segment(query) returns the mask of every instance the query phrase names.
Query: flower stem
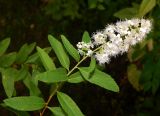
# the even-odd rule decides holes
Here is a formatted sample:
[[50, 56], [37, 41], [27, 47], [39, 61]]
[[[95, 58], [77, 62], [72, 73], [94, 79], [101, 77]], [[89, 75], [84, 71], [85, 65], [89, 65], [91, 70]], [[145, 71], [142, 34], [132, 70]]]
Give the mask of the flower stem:
[[67, 73], [67, 76], [69, 76], [81, 63], [89, 56], [87, 56], [83, 57], [71, 70]]
[[43, 116], [44, 113], [48, 106], [48, 105], [50, 102], [52, 98], [56, 93], [58, 90], [59, 89], [60, 89], [62, 83], [61, 83], [55, 87], [57, 88], [52, 92], [47, 101], [44, 108], [43, 109], [41, 113], [40, 111], [40, 116]]
[[[53, 97], [56, 93], [57, 91], [61, 89], [64, 83], [65, 82], [60, 82], [56, 87], [55, 89], [50, 95], [43, 109], [40, 113], [40, 116], [43, 116], [46, 109], [47, 109], [48, 105]], [[78, 69], [78, 67], [83, 61], [89, 57], [90, 56], [85, 56], [71, 69], [67, 74], [68, 77], [72, 72], [73, 74], [73, 72], [77, 67]], [[93, 53], [99, 50], [103, 45], [100, 46], [94, 50], [93, 49]]]
[[[65, 82], [62, 82], [58, 84], [56, 88], [50, 95], [43, 109], [40, 113], [40, 116], [43, 116], [46, 109], [47, 109], [48, 105], [50, 102], [52, 98], [56, 93], [59, 89], [60, 90], [64, 83]], [[71, 70], [67, 73], [67, 77], [68, 76], [82, 63], [85, 59], [87, 59], [88, 56], [83, 57]]]

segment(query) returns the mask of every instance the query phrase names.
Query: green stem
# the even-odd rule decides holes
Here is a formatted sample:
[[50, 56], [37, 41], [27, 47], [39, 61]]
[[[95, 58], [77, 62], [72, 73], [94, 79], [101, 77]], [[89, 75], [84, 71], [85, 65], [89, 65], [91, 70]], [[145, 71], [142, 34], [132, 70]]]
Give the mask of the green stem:
[[[56, 93], [59, 89], [60, 90], [61, 87], [63, 86], [64, 82], [60, 82], [62, 83], [59, 83], [59, 85], [57, 85], [56, 89], [52, 92], [47, 101], [42, 111], [41, 113], [40, 111], [40, 116], [43, 116], [46, 109], [47, 109], [48, 105], [50, 102], [52, 98]], [[71, 69], [67, 74], [68, 77], [81, 63], [89, 56], [86, 56], [84, 57]]]
[[77, 67], [78, 69], [78, 66], [89, 56], [86, 56], [84, 57], [71, 69], [67, 74], [68, 77]]
[[[90, 56], [85, 56], [72, 68], [67, 74], [68, 77], [77, 67], [78, 69], [78, 67], [83, 61], [89, 57]], [[93, 49], [93, 53], [99, 50], [102, 46], [100, 46], [94, 50]]]
[[[57, 85], [56, 89], [52, 92], [47, 101], [42, 111], [41, 113], [40, 111], [40, 116], [43, 116], [46, 109], [47, 109], [48, 105], [50, 102], [52, 98], [56, 93], [59, 89], [60, 90], [64, 83], [65, 82], [61, 82], [61, 83], [58, 84], [60, 85]], [[89, 57], [90, 56], [85, 56], [71, 69], [67, 74], [68, 77], [77, 67], [78, 69], [78, 67], [83, 61]], [[99, 50], [102, 46], [99, 47], [94, 50], [93, 49], [93, 53]]]

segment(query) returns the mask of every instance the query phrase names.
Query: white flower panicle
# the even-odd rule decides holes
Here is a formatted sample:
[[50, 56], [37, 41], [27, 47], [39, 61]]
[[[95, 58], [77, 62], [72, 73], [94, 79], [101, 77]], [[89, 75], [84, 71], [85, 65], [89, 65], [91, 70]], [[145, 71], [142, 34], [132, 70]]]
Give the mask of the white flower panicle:
[[80, 42], [77, 44], [78, 50], [81, 55], [85, 55], [90, 56], [93, 54], [93, 48], [95, 49], [98, 47], [100, 47], [100, 49], [94, 53], [94, 57], [98, 60], [100, 64], [109, 63], [111, 57], [116, 56], [119, 54], [122, 54], [128, 51], [129, 47], [138, 43], [142, 41], [151, 30], [152, 28], [152, 24], [150, 20], [144, 19], [132, 19], [130, 20], [120, 21], [114, 24], [106, 26], [106, 28], [102, 31], [97, 32], [93, 34], [92, 38], [92, 42], [88, 43]]

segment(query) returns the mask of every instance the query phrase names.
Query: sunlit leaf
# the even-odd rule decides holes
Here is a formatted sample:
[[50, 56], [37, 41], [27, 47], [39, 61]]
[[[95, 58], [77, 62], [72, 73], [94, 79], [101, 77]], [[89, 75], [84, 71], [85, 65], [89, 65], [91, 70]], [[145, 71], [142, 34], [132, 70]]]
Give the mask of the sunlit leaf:
[[84, 79], [79, 71], [75, 73], [73, 73], [73, 74], [69, 76], [68, 81], [70, 83], [79, 83], [84, 81]]
[[69, 70], [70, 62], [69, 58], [66, 53], [61, 43], [55, 38], [51, 35], [50, 36], [49, 34], [48, 39], [52, 47], [60, 62], [62, 66], [68, 70]]
[[89, 71], [90, 73], [94, 71], [96, 66], [96, 62], [95, 58], [91, 57], [91, 61], [89, 66], [89, 70], [91, 71]]
[[92, 40], [91, 39], [88, 32], [86, 30], [83, 34], [82, 39], [83, 42], [88, 43]]
[[19, 81], [24, 79], [24, 77], [25, 79], [28, 73], [28, 67], [27, 66], [23, 66], [22, 68], [18, 70], [17, 77], [16, 76], [15, 81]]
[[67, 114], [69, 116], [84, 116], [82, 112], [80, 110], [74, 101], [66, 94], [61, 92], [57, 92], [57, 94], [58, 100], [63, 109]]
[[89, 67], [80, 67], [78, 68], [80, 72], [84, 78], [85, 79], [87, 80], [91, 75], [91, 73], [89, 69]]
[[118, 86], [112, 77], [109, 75], [96, 69], [94, 73], [90, 79], [88, 79], [89, 82], [97, 85], [111, 91], [118, 92], [119, 91], [119, 87]]
[[7, 96], [10, 97], [12, 96], [14, 91], [15, 91], [14, 84], [16, 76], [17, 78], [18, 71], [16, 69], [12, 68], [7, 68], [9, 69], [4, 69], [2, 72], [2, 83]]
[[132, 7], [130, 8], [125, 8], [120, 10], [114, 14], [114, 16], [119, 18], [122, 19], [127, 19], [125, 18], [130, 19], [136, 16], [138, 12], [139, 7]]
[[40, 91], [38, 87], [38, 86], [35, 85], [32, 79], [30, 74], [26, 75], [28, 76], [23, 80], [23, 82], [27, 88], [28, 88], [31, 96], [39, 96], [41, 92]]
[[156, 0], [143, 0], [140, 6], [139, 12], [139, 16], [142, 17], [145, 15], [154, 8], [156, 4]]
[[95, 58], [91, 58], [90, 66], [88, 67], [78, 67], [78, 68], [82, 75], [86, 80], [91, 76], [94, 71], [96, 66], [96, 62]]
[[[40, 59], [38, 53], [37, 52], [29, 56], [26, 62], [24, 63], [29, 63], [36, 64], [39, 60], [40, 62]], [[47, 54], [51, 51], [51, 47], [48, 47], [43, 49]]]
[[9, 107], [6, 107], [8, 106], [4, 103], [1, 103], [0, 106], [1, 106], [8, 110], [9, 111], [13, 112], [16, 116], [30, 116], [28, 112], [24, 111], [18, 111], [13, 109]]
[[33, 50], [35, 47], [36, 43], [33, 43], [29, 45], [28, 44], [24, 44], [20, 49], [17, 55], [16, 62], [18, 63], [22, 63], [26, 61], [29, 55]]
[[4, 55], [0, 57], [0, 67], [6, 67], [4, 68], [11, 66], [14, 62], [16, 59], [16, 53], [14, 52], [12, 53], [11, 53]]
[[48, 107], [48, 108], [54, 115], [55, 116], [66, 116], [66, 114], [62, 109], [61, 107]]
[[20, 111], [31, 111], [38, 110], [43, 108], [45, 104], [45, 102], [42, 98], [34, 96], [24, 96], [22, 97], [15, 97], [3, 100], [4, 102], [7, 106]]
[[0, 42], [0, 56], [4, 54], [8, 47], [10, 43], [10, 38], [7, 38], [1, 41]]
[[77, 50], [77, 48], [76, 50], [73, 46], [67, 39], [64, 35], [61, 35], [62, 41], [64, 45], [64, 46], [69, 54], [78, 62], [80, 60], [80, 56]]
[[52, 71], [48, 71], [38, 74], [36, 77], [37, 80], [47, 83], [53, 83], [58, 82], [67, 81], [67, 74], [65, 69], [63, 68], [57, 68], [57, 69]]
[[47, 71], [54, 70], [56, 69], [55, 65], [53, 61], [45, 51], [39, 47], [37, 47], [37, 50], [41, 60], [44, 66]]
[[100, 71], [101, 70], [96, 69], [95, 70], [91, 77], [88, 79], [86, 80], [93, 84], [97, 85], [108, 90], [116, 92], [119, 92], [119, 88], [117, 84], [111, 76], [105, 73]]

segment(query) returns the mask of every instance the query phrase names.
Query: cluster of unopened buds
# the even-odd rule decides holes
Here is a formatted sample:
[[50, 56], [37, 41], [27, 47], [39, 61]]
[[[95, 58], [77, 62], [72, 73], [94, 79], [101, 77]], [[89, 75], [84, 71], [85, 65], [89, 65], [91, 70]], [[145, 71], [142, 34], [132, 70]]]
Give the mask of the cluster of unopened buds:
[[[92, 36], [91, 42], [87, 43], [83, 42], [78, 42], [77, 47], [80, 54], [84, 56], [93, 56], [97, 59], [100, 64], [109, 63], [110, 59], [114, 56], [114, 57], [118, 55], [118, 54], [122, 54], [128, 51], [130, 46], [134, 45], [142, 41], [151, 30], [152, 26], [152, 22], [150, 20], [144, 19], [133, 19], [129, 20], [121, 21], [111, 25], [107, 25], [105, 29], [101, 31], [94, 33]], [[96, 51], [94, 50], [97, 49]]]

